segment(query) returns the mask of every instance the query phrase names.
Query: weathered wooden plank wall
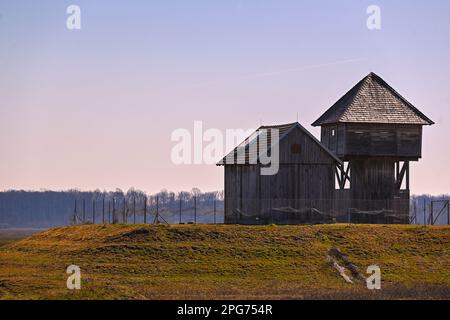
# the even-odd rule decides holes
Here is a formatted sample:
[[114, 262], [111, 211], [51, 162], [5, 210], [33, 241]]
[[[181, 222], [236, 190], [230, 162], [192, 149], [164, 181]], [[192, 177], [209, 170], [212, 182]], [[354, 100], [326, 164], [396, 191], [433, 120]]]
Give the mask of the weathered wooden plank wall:
[[417, 159], [421, 158], [422, 146], [422, 126], [418, 125], [397, 125], [375, 124], [341, 124], [337, 125], [326, 125], [322, 127], [321, 136], [322, 143], [339, 157], [345, 159], [352, 156], [386, 156]]
[[317, 199], [327, 199], [323, 203], [330, 208], [334, 197], [334, 179], [336, 160], [328, 153], [309, 135], [298, 128], [294, 128], [279, 144], [278, 174], [272, 175], [261, 175], [261, 165], [225, 165], [225, 223], [243, 222], [246, 216], [251, 216], [267, 214], [270, 209], [276, 207], [288, 207], [296, 209], [300, 209], [306, 206], [305, 200]]

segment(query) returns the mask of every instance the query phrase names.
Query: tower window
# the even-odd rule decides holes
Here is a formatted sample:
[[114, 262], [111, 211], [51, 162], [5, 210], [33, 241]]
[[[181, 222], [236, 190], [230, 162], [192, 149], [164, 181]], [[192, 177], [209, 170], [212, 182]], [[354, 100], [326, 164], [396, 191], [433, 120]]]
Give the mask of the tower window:
[[331, 132], [331, 136], [333, 136], [334, 138], [336, 131], [335, 133], [335, 129], [332, 129]]

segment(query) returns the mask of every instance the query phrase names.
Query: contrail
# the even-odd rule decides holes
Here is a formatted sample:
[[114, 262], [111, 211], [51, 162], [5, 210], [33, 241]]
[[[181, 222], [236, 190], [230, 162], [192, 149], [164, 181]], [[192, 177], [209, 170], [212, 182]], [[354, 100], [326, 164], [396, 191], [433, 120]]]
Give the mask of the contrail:
[[257, 74], [249, 75], [244, 77], [263, 77], [276, 75], [289, 72], [297, 71], [301, 71], [311, 69], [319, 68], [336, 65], [351, 63], [366, 60], [365, 58], [357, 58], [355, 59], [350, 59], [337, 61], [328, 63], [312, 65], [294, 68], [284, 69], [276, 71]]
[[[336, 61], [327, 63], [320, 64], [310, 65], [299, 67], [282, 69], [269, 72], [258, 73], [245, 75], [234, 77], [240, 79], [245, 79], [263, 77], [267, 77], [281, 74], [286, 73], [298, 71], [302, 71], [312, 69], [320, 68], [337, 65], [357, 62], [367, 60], [366, 58], [352, 58], [354, 59], [349, 59]], [[214, 82], [206, 82], [194, 84], [194, 86], [198, 86], [214, 84], [219, 83], [218, 81]]]

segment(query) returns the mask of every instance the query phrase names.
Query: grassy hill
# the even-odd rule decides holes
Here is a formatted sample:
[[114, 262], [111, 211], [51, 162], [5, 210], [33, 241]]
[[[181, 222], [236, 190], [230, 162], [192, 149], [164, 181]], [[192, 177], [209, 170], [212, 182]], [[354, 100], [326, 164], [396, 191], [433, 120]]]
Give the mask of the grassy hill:
[[10, 242], [16, 241], [22, 239], [31, 235], [39, 232], [43, 230], [41, 229], [19, 228], [17, 229], [0, 229], [0, 247]]
[[[0, 248], [0, 299], [30, 298], [35, 299], [102, 299], [117, 298], [126, 299], [229, 298], [275, 299], [330, 298], [450, 298], [450, 227], [356, 225], [284, 226], [207, 226], [181, 225], [177, 226], [109, 225], [84, 225], [52, 229], [36, 234], [26, 239], [6, 244]], [[332, 248], [339, 248], [364, 275], [368, 265], [379, 265], [382, 273], [382, 289], [378, 291], [369, 291], [363, 283], [348, 284], [326, 259], [328, 251]], [[66, 267], [73, 264], [80, 266], [82, 275], [82, 290], [72, 292], [66, 288]]]

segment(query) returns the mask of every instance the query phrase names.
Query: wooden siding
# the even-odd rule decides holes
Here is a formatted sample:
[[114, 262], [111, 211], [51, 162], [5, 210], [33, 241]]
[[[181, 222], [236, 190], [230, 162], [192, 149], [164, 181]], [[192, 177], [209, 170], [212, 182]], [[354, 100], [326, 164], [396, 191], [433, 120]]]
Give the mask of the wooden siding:
[[[422, 144], [422, 126], [408, 125], [384, 125], [362, 124], [341, 124], [337, 125], [327, 125], [322, 127], [321, 141], [330, 151], [335, 152], [337, 156], [344, 160], [354, 156], [384, 156], [397, 157], [401, 159], [407, 159], [416, 160], [421, 158]], [[332, 130], [335, 130], [335, 136], [332, 136]]]
[[[322, 126], [321, 131], [321, 143], [332, 152], [338, 156], [344, 155], [345, 149], [345, 144], [346, 124], [333, 124], [331, 125], [326, 125]], [[334, 131], [334, 136], [333, 134]]]
[[225, 223], [236, 223], [245, 220], [247, 216], [254, 216], [265, 212], [273, 205], [277, 203], [285, 207], [300, 208], [301, 201], [311, 199], [318, 200], [322, 199], [327, 200], [333, 200], [335, 188], [334, 181], [334, 164], [315, 165], [311, 164], [281, 164], [277, 175], [260, 175], [260, 165], [233, 165], [225, 166]]
[[296, 208], [300, 207], [299, 199], [334, 199], [334, 179], [336, 160], [316, 141], [297, 127], [292, 129], [285, 138], [280, 141], [279, 148], [279, 163], [278, 173], [274, 175], [260, 175], [262, 165], [258, 164], [250, 165], [225, 165], [225, 223], [242, 223], [246, 221], [246, 217], [260, 214], [266, 212], [272, 205], [274, 201], [284, 201], [281, 205], [289, 207]]
[[362, 200], [375, 200], [392, 198], [394, 193], [395, 173], [395, 159], [391, 158], [365, 158], [363, 159], [354, 159], [350, 162], [351, 170], [351, 195], [353, 199]]
[[317, 165], [285, 164], [280, 166], [278, 174], [273, 176], [261, 176], [260, 181], [261, 185], [260, 198], [265, 199], [332, 199], [334, 191], [334, 165]]
[[[279, 160], [281, 164], [332, 164], [336, 162], [323, 148], [319, 143], [303, 132], [298, 128], [294, 128], [285, 138], [280, 141], [279, 148], [279, 153], [280, 157]], [[300, 145], [300, 153], [293, 152], [292, 147], [294, 145]]]

